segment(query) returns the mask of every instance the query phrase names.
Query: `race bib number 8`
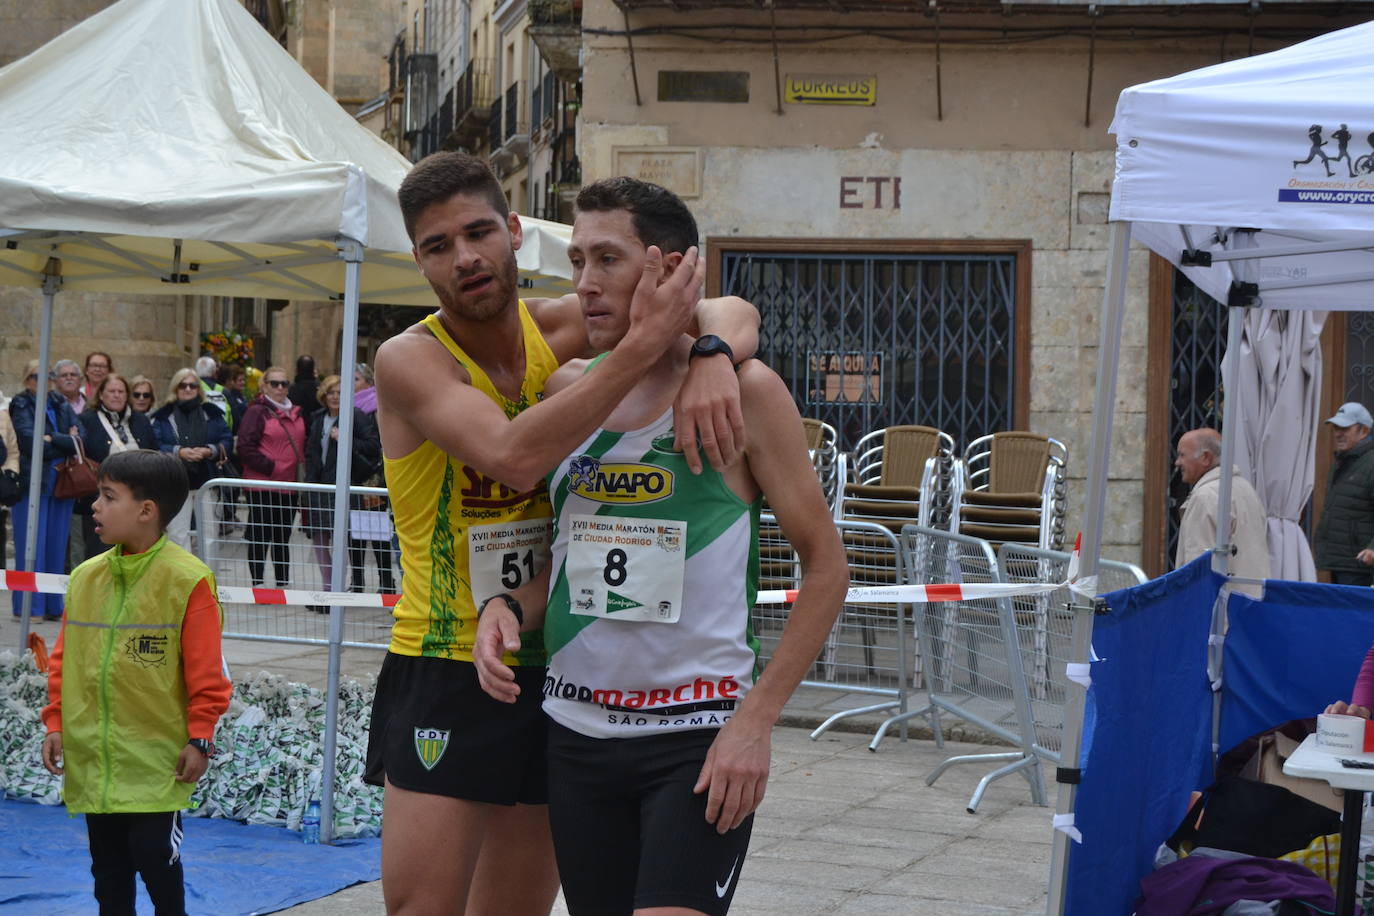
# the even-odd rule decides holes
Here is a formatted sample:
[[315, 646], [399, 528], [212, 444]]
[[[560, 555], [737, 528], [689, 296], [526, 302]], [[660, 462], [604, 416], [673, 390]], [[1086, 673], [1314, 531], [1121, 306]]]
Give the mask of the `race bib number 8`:
[[573, 614], [636, 622], [676, 623], [680, 617], [686, 552], [686, 522], [677, 520], [641, 519], [588, 515], [571, 515], [566, 566]]
[[475, 602], [480, 602], [494, 595], [511, 591], [530, 581], [542, 570], [549, 561], [550, 519], [543, 518], [506, 523], [470, 527], [468, 531], [469, 577]]

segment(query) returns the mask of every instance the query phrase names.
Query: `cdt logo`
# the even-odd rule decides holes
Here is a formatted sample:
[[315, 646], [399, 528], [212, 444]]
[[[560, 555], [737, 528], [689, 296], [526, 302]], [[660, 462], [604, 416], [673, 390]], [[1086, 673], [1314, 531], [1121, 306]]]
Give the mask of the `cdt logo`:
[[418, 758], [427, 770], [432, 770], [443, 756], [449, 741], [450, 731], [430, 728], [415, 728], [414, 733], [414, 740]]

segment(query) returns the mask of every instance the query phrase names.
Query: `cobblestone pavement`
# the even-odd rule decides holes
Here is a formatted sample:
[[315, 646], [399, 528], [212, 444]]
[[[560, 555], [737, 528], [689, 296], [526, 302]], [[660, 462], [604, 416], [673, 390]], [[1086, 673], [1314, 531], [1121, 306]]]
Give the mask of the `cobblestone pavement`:
[[[961, 766], [951, 769], [931, 788], [923, 780], [946, 756], [1002, 750], [953, 740], [938, 749], [919, 726], [906, 743], [890, 734], [875, 754], [866, 748], [877, 719], [862, 715], [812, 741], [808, 730], [835, 711], [873, 702], [873, 696], [828, 689], [802, 688], [789, 704], [774, 738], [772, 774], [732, 912], [741, 916], [830, 914], [916, 916], [1044, 913], [1049, 864], [1051, 809], [1032, 806], [1026, 780], [1016, 775], [993, 782], [975, 815], [965, 809], [978, 778], [997, 764]], [[227, 639], [225, 657], [236, 677], [263, 670], [323, 688], [326, 678], [326, 650], [317, 646]], [[359, 885], [286, 911], [301, 916], [383, 913], [380, 882]], [[364, 631], [375, 634], [360, 641], [384, 643], [389, 620], [384, 611], [350, 611], [349, 634], [356, 640]], [[375, 649], [345, 649], [342, 668], [344, 677], [369, 678], [376, 673], [383, 654]], [[302, 608], [270, 608], [283, 632], [305, 627], [315, 633], [325, 619]], [[18, 623], [0, 614], [0, 649], [18, 644]], [[51, 644], [57, 633], [56, 624], [39, 622], [32, 627]], [[950, 725], [945, 735], [976, 740], [977, 733]], [[567, 914], [560, 900], [553, 913]]]
[[[983, 768], [961, 767], [948, 771], [934, 787], [924, 785], [924, 776], [947, 755], [984, 751], [977, 745], [947, 743], [943, 750], [926, 740], [885, 743], [876, 754], [866, 750], [867, 734], [829, 733], [814, 742], [802, 728], [780, 727], [774, 731], [773, 771], [731, 913], [737, 916], [879, 916], [972, 916], [1044, 913], [1050, 850], [1050, 809], [1031, 806], [1027, 783], [1018, 776], [994, 782], [974, 816], [964, 809]], [[357, 886], [286, 911], [297, 916], [382, 913], [381, 882]], [[567, 914], [560, 898], [553, 913]]]

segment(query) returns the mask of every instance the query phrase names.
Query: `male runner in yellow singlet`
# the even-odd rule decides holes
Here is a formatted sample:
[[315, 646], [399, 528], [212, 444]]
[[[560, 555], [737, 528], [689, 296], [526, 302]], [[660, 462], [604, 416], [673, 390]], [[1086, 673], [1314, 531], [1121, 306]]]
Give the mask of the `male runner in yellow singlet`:
[[[688, 331], [717, 334], [743, 359], [751, 355], [757, 343], [758, 312], [738, 298], [697, 301], [704, 267], [694, 248], [666, 281], [657, 249], [646, 258], [626, 337], [590, 379], [543, 403], [543, 384], [562, 362], [591, 352], [578, 299], [519, 300], [514, 252], [522, 243], [521, 226], [485, 162], [462, 153], [439, 153], [418, 163], [400, 187], [399, 198], [417, 263], [441, 301], [440, 311], [383, 344], [376, 357], [377, 414], [404, 575], [390, 649], [381, 669], [374, 703], [365, 779], [384, 786], [383, 860], [384, 897], [390, 913], [547, 914], [558, 886], [547, 824], [544, 734], [536, 688], [513, 709], [482, 694], [470, 661], [476, 614], [472, 595], [489, 595], [529, 582], [547, 561], [550, 505], [542, 477], [607, 417], [640, 375]], [[732, 463], [743, 435], [736, 380], [729, 360], [700, 360], [679, 403], [681, 441], [695, 445], [698, 436], [714, 467]], [[537, 632], [507, 657], [522, 682], [539, 685], [545, 675], [543, 642]], [[687, 450], [700, 469], [696, 447]]]

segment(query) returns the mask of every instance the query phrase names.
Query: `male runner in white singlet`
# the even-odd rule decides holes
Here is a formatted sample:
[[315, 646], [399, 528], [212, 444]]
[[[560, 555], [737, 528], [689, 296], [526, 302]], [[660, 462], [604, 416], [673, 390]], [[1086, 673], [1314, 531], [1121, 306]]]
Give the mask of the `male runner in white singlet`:
[[[418, 266], [438, 295], [441, 309], [383, 344], [376, 358], [378, 410], [386, 477], [402, 553], [403, 591], [374, 699], [364, 779], [385, 786], [382, 853], [383, 893], [390, 913], [543, 916], [551, 908], [558, 882], [547, 825], [545, 728], [534, 690], [525, 704], [501, 705], [479, 690], [470, 656], [477, 615], [472, 595], [520, 586], [546, 563], [551, 509], [542, 476], [601, 423], [643, 370], [681, 337], [694, 313], [703, 332], [723, 334], [751, 354], [757, 338], [757, 312], [738, 298], [698, 302], [699, 261], [660, 284], [658, 252], [645, 259], [630, 326], [620, 349], [605, 358], [605, 378], [571, 386], [546, 400], [545, 383], [561, 362], [592, 352], [576, 299], [518, 299], [515, 253], [522, 241], [520, 224], [485, 161], [448, 151], [422, 159], [404, 180], [398, 195]], [[708, 395], [696, 417], [713, 463], [730, 460], [735, 377], [728, 366], [702, 364], [695, 380], [726, 396]], [[532, 632], [506, 660], [519, 668], [521, 682], [543, 683], [545, 656], [539, 634]]]
[[[520, 645], [522, 632], [542, 627], [550, 664], [542, 688], [549, 732], [550, 821], [565, 896], [572, 916], [722, 914], [728, 910], [747, 851], [753, 813], [763, 798], [770, 760], [770, 733], [786, 701], [818, 654], [843, 602], [848, 576], [846, 558], [810, 461], [797, 408], [781, 379], [759, 361], [748, 361], [739, 368], [745, 456], [726, 467], [694, 476], [674, 444], [672, 405], [691, 364], [731, 359], [728, 345], [706, 339], [676, 344], [641, 377], [604, 423], [548, 479], [554, 517], [553, 555], [545, 574], [522, 588], [487, 596], [481, 604], [473, 658], [483, 688], [495, 698], [515, 703], [537, 686], [518, 680], [502, 655]], [[570, 255], [588, 335], [597, 348], [614, 347], [627, 333], [632, 295], [650, 245], [661, 249], [670, 278], [696, 242], [696, 222], [679, 198], [657, 185], [620, 177], [588, 185], [579, 194]], [[777, 651], [757, 680], [758, 645], [749, 625], [758, 574], [757, 529], [762, 495], [800, 559], [804, 577]], [[547, 391], [596, 380], [604, 361], [567, 364], [549, 379]]]

